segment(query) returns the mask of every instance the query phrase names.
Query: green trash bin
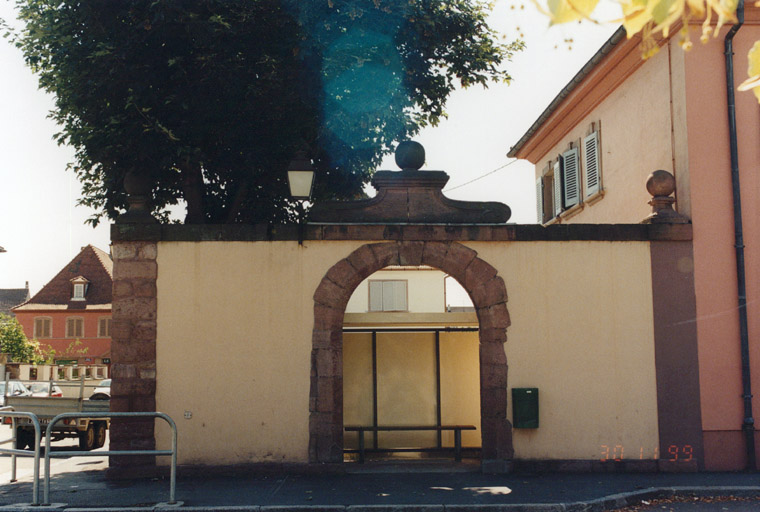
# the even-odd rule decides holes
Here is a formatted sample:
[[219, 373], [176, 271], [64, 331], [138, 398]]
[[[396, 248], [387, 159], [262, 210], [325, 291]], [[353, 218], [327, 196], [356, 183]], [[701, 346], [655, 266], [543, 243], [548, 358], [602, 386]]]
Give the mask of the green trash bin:
[[539, 428], [539, 397], [538, 388], [512, 388], [513, 428]]

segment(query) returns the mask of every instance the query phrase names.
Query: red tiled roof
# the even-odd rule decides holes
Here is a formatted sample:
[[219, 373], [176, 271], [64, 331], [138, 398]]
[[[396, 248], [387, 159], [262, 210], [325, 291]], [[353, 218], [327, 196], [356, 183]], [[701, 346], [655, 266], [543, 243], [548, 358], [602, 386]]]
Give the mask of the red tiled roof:
[[[85, 309], [88, 305], [97, 304], [109, 304], [112, 302], [113, 264], [109, 254], [89, 244], [73, 259], [47, 284], [34, 296], [20, 307], [31, 309], [36, 305], [65, 305], [72, 309]], [[72, 301], [72, 285], [71, 280], [81, 276], [89, 281], [84, 300]]]

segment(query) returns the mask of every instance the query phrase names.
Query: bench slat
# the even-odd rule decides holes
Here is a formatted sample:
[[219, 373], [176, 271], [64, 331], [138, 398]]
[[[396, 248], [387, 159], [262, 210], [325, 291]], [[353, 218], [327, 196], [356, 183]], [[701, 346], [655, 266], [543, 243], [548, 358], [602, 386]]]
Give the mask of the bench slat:
[[429, 426], [414, 425], [410, 426], [345, 426], [343, 430], [350, 431], [367, 431], [371, 432], [386, 431], [424, 431], [465, 430], [476, 430], [476, 427], [472, 425], [455, 425]]
[[[476, 430], [476, 427], [472, 425], [450, 425], [428, 426], [419, 425], [403, 426], [361, 426], [352, 425], [343, 427], [347, 431], [354, 431], [358, 432], [359, 438], [359, 464], [364, 462], [364, 456], [366, 451], [376, 451], [374, 450], [366, 450], [364, 442], [364, 432], [397, 431], [454, 431], [455, 437], [455, 461], [461, 461], [461, 434], [462, 430]], [[415, 451], [424, 451], [422, 450], [412, 450]]]

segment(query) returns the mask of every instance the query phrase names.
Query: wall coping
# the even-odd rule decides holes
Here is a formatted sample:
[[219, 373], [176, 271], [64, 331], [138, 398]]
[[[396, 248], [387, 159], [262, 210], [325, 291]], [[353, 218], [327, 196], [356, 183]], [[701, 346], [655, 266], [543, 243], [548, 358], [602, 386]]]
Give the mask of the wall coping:
[[482, 242], [589, 241], [623, 242], [628, 241], [692, 241], [692, 224], [557, 224], [546, 226], [535, 224], [517, 224], [497, 225], [481, 224], [463, 225], [441, 224], [318, 224], [310, 223], [300, 227], [296, 225], [272, 225], [263, 223], [251, 225], [237, 224], [213, 225], [156, 224], [112, 224], [111, 229], [111, 241], [197, 242], [204, 241], [369, 241], [441, 241]]

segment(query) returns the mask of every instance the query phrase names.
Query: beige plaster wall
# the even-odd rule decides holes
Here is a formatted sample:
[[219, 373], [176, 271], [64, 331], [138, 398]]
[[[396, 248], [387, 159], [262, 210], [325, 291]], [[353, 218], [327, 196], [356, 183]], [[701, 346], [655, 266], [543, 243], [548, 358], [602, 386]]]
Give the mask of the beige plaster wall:
[[[547, 242], [512, 244], [467, 243], [479, 253], [479, 257], [493, 265], [504, 279], [509, 296], [508, 307], [512, 323], [507, 332], [506, 350], [509, 367], [509, 387], [539, 387], [539, 429], [514, 429], [514, 445], [516, 458], [602, 459], [608, 447], [611, 455], [615, 446], [623, 447], [626, 458], [654, 458], [658, 443], [651, 279], [648, 243], [579, 242], [555, 244]], [[508, 413], [511, 419], [511, 398]]]
[[[675, 167], [681, 168], [685, 163], [676, 161], [675, 154], [681, 155], [685, 153], [679, 144], [677, 152], [671, 136], [672, 129], [676, 127], [679, 133], [684, 133], [682, 101], [674, 101], [675, 108], [671, 110], [671, 71], [676, 76], [683, 76], [683, 66], [672, 62], [670, 47], [666, 46], [657, 54], [646, 62], [627, 80], [616, 89], [566, 135], [561, 143], [554, 147], [536, 163], [536, 177], [540, 177], [549, 160], [556, 161], [557, 155], [569, 149], [569, 143], [582, 148], [582, 139], [590, 133], [591, 122], [600, 127], [599, 156], [604, 194], [601, 199], [593, 198], [571, 214], [562, 217], [562, 222], [585, 223], [638, 223], [652, 211], [648, 203], [651, 198], [645, 187], [646, 178], [654, 170], [663, 169], [673, 173]], [[585, 175], [586, 161], [581, 157], [581, 173]], [[604, 95], [608, 91], [598, 91]], [[581, 197], [585, 198], [585, 189]]]
[[[302, 247], [295, 242], [159, 243], [158, 251], [157, 409], [170, 415], [179, 425], [179, 463], [231, 464], [257, 461], [304, 462], [308, 461], [308, 434], [311, 334], [313, 326], [313, 294], [327, 270], [362, 244], [357, 242], [305, 243]], [[192, 414], [192, 419], [183, 419], [186, 411]], [[167, 435], [156, 435], [165, 444]]]
[[[313, 292], [328, 269], [365, 242], [306, 242], [301, 247], [295, 242], [244, 242], [158, 243], [157, 409], [175, 418], [179, 429], [179, 463], [231, 464], [249, 462], [307, 462], [311, 336], [313, 325]], [[539, 430], [515, 432], [516, 456], [522, 458], [599, 458], [604, 446], [624, 445], [629, 451], [658, 446], [648, 243], [562, 242], [496, 243], [467, 243], [500, 272], [507, 286], [512, 326], [508, 329], [509, 387], [539, 387], [541, 423]], [[446, 363], [446, 372], [460, 371], [468, 374], [464, 402], [477, 386], [472, 368], [476, 356], [471, 353], [450, 357], [467, 364]], [[158, 424], [158, 445], [167, 445], [166, 430]]]

